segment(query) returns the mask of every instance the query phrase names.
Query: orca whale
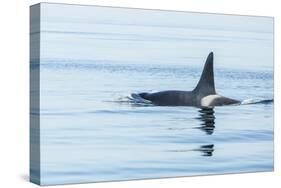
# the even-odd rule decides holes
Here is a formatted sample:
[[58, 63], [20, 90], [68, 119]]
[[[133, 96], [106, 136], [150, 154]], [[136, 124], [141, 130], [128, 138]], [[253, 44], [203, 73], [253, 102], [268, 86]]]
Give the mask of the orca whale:
[[187, 91], [171, 90], [163, 91], [152, 93], [139, 93], [138, 95], [143, 99], [150, 101], [152, 104], [162, 106], [187, 106], [204, 107], [208, 107], [221, 106], [226, 105], [241, 104], [241, 101], [225, 97], [222, 96], [216, 93], [215, 86], [214, 78], [213, 63], [214, 57], [213, 52], [210, 52], [205, 63], [204, 68], [199, 81], [196, 87], [191, 91]]

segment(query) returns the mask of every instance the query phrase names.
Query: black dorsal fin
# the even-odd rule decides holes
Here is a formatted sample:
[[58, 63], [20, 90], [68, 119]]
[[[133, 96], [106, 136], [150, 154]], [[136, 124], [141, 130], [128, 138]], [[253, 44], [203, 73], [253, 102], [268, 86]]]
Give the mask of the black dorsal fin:
[[201, 96], [205, 96], [213, 94], [216, 94], [215, 87], [214, 79], [213, 62], [213, 52], [210, 52], [205, 63], [205, 65], [199, 81], [197, 85], [193, 91], [198, 93]]

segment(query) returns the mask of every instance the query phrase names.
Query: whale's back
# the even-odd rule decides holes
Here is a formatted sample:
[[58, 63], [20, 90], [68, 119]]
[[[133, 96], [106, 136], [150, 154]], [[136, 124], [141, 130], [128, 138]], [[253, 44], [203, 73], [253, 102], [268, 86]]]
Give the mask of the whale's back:
[[164, 91], [153, 93], [140, 93], [139, 95], [144, 99], [148, 100], [152, 102], [156, 105], [165, 106], [196, 106], [194, 99], [195, 99], [192, 92], [190, 91], [183, 91], [171, 90], [167, 90], [169, 91]]

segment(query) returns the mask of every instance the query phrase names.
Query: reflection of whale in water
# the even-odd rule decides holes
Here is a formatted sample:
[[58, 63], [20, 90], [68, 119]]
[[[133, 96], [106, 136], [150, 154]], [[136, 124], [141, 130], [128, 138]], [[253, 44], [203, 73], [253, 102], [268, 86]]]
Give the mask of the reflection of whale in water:
[[195, 149], [179, 150], [168, 150], [168, 152], [192, 152], [197, 151], [201, 153], [201, 156], [208, 157], [212, 156], [215, 149], [214, 148], [214, 144], [208, 144], [206, 145], [202, 145]]
[[[196, 127], [204, 132], [208, 135], [214, 134], [213, 133], [215, 128], [214, 123], [215, 125], [215, 117], [214, 113], [215, 113], [213, 108], [203, 108], [198, 111], [199, 113], [199, 117], [195, 118], [199, 120], [200, 120], [202, 126], [198, 127]], [[167, 150], [170, 152], [187, 152], [196, 151], [201, 153], [201, 156], [209, 157], [212, 156], [215, 149], [214, 148], [214, 144], [204, 144], [206, 145], [201, 145], [198, 147], [194, 149], [190, 149], [172, 150]]]
[[[208, 135], [209, 135], [213, 134], [215, 127], [215, 112], [213, 108], [202, 108], [202, 109], [198, 111], [199, 113], [199, 117], [196, 119], [198, 119], [202, 122], [200, 127], [196, 127], [206, 133]], [[194, 150], [202, 152], [202, 156], [212, 156], [214, 151], [214, 144], [210, 144], [206, 145], [202, 145], [197, 149]]]
[[212, 144], [208, 144], [210, 145], [203, 145], [199, 147], [200, 148], [194, 150], [194, 151], [198, 151], [202, 152], [202, 156], [206, 156], [209, 157], [213, 155], [214, 149], [214, 145]]
[[195, 127], [203, 131], [208, 135], [209, 135], [213, 134], [215, 127], [215, 112], [213, 108], [204, 108], [198, 111], [200, 116], [196, 118], [201, 121], [200, 127]]
[[240, 101], [224, 97], [217, 94], [215, 88], [214, 76], [213, 65], [213, 51], [208, 56], [202, 73], [199, 81], [196, 87], [191, 91], [180, 91], [172, 90], [164, 91], [153, 93], [146, 93], [132, 94], [132, 96], [137, 96], [141, 98], [151, 102], [153, 104], [161, 106], [185, 106], [208, 107], [220, 106], [225, 105], [238, 104], [242, 103]]

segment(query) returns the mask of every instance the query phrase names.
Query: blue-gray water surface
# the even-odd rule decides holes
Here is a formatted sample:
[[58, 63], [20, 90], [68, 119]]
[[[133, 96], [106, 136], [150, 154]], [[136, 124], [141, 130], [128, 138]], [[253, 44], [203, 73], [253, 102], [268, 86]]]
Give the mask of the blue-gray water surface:
[[[73, 62], [69, 60], [49, 60], [41, 63], [41, 101], [42, 105], [41, 114], [42, 177], [49, 184], [132, 179], [229, 173], [240, 172], [268, 171], [273, 169], [273, 103], [267, 103], [217, 107], [212, 111], [205, 111], [192, 107], [169, 107], [135, 104], [125, 98], [134, 92], [149, 91], [153, 88], [164, 89], [178, 89], [187, 90], [193, 88], [201, 73], [201, 67], [197, 68], [186, 66], [165, 65], [150, 66], [121, 64], [110, 62]], [[241, 100], [250, 99], [273, 99], [273, 72], [237, 71], [229, 69], [218, 69], [215, 76], [217, 91], [226, 96]]]
[[[266, 171], [273, 171], [273, 101], [273, 50], [273, 20], [265, 17], [255, 17], [159, 11], [47, 4], [41, 4], [41, 32], [30, 33], [35, 38], [40, 34], [40, 65], [32, 62], [31, 69], [40, 69], [40, 104], [41, 184], [47, 185], [56, 184], [170, 177], [232, 173]], [[203, 110], [193, 107], [166, 107], [140, 104], [130, 99], [132, 93], [168, 90], [192, 90], [198, 81], [206, 58], [210, 51], [214, 51], [214, 66], [216, 91], [223, 96], [244, 101], [243, 105], [217, 107], [212, 110]]]

